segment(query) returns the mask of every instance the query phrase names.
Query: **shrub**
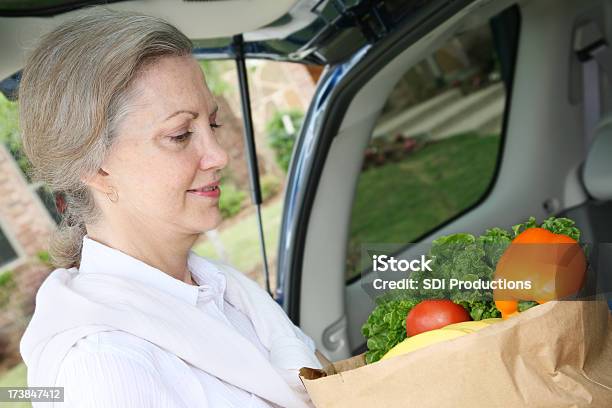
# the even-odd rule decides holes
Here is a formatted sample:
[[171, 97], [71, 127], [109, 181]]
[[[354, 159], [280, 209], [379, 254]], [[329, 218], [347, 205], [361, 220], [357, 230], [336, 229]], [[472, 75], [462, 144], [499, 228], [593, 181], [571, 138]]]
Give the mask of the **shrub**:
[[42, 250], [37, 253], [37, 257], [38, 261], [45, 265], [49, 266], [53, 266], [52, 265], [49, 252], [45, 250]]
[[366, 170], [371, 167], [383, 166], [389, 162], [397, 162], [403, 160], [411, 154], [424, 146], [427, 141], [427, 135], [405, 136], [401, 134], [397, 134], [393, 138], [389, 137], [381, 137], [371, 140], [364, 152], [364, 158], [362, 166], [362, 170]]
[[[303, 121], [303, 113], [296, 110], [290, 110], [288, 111], [277, 111], [274, 115], [268, 122], [266, 126], [266, 130], [268, 137], [270, 147], [274, 150], [277, 163], [285, 172], [287, 172], [292, 153], [295, 140]], [[287, 129], [283, 120], [286, 115], [293, 126], [293, 133], [290, 133], [290, 129]]]
[[277, 177], [272, 174], [266, 174], [262, 176], [260, 186], [261, 184], [262, 201], [266, 201], [275, 195], [280, 191], [281, 185], [280, 181]]
[[223, 218], [227, 219], [237, 214], [241, 210], [243, 202], [247, 194], [243, 191], [237, 190], [233, 184], [227, 184], [222, 186], [221, 187], [221, 193], [219, 201], [219, 207]]
[[15, 289], [16, 283], [14, 277], [14, 273], [11, 269], [4, 272], [0, 272], [0, 308], [4, 308], [8, 304]]
[[24, 152], [23, 151], [22, 144], [19, 132], [18, 121], [18, 110], [17, 103], [7, 100], [5, 96], [0, 92], [0, 143], [4, 143], [22, 171], [27, 180], [30, 181], [30, 173], [31, 165]]

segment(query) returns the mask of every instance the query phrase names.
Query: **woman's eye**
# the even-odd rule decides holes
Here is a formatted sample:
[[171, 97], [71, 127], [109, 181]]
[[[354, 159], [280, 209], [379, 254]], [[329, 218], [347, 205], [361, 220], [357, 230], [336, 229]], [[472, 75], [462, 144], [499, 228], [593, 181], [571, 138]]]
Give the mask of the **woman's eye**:
[[211, 123], [210, 126], [213, 130], [214, 132], [214, 129], [222, 127], [222, 125], [220, 124], [215, 123]]
[[180, 143], [186, 140], [191, 136], [193, 132], [186, 132], [182, 134], [174, 137], [170, 137], [171, 141], [176, 143]]

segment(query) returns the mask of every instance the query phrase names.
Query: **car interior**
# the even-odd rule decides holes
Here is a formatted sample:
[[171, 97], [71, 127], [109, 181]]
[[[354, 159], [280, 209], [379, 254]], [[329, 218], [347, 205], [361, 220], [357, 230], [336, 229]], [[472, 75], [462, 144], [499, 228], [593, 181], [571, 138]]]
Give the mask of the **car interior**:
[[[377, 121], [389, 96], [404, 73], [458, 35], [487, 24], [494, 18], [512, 10], [519, 15], [516, 55], [510, 81], [505, 81], [505, 105], [500, 125], [501, 139], [491, 180], [475, 202], [427, 231], [412, 242], [429, 242], [442, 235], [458, 232], [481, 233], [494, 226], [508, 228], [533, 216], [540, 220], [552, 215], [572, 217], [583, 231], [587, 242], [610, 242], [612, 228], [612, 169], [609, 158], [612, 153], [612, 125], [608, 113], [612, 109], [609, 76], [603, 63], [596, 64], [596, 84], [600, 114], [596, 115], [592, 135], [585, 134], [585, 106], [592, 96], [583, 92], [585, 80], [594, 80], [577, 56], [576, 44], [588, 37], [580, 27], [596, 24], [607, 43], [612, 36], [612, 3], [607, 1], [577, 1], [529, 0], [517, 2], [503, 1], [475, 1], [416, 40], [406, 38], [405, 50], [392, 59], [380, 62], [380, 69], [359, 87], [343, 115], [335, 118], [340, 124], [327, 153], [306, 228], [299, 298], [299, 323], [303, 330], [315, 339], [320, 350], [332, 360], [343, 359], [364, 351], [365, 339], [359, 330], [376, 304], [363, 290], [368, 283], [368, 273], [354, 280], [345, 280], [347, 249], [351, 231], [351, 217], [364, 158], [364, 152], [375, 132]], [[399, 194], [400, 184], [396, 189], [386, 190], [383, 195]], [[409, 219], [411, 212], [401, 215]]]
[[[300, 227], [304, 238], [300, 259], [297, 292], [284, 291], [299, 306], [290, 317], [315, 341], [319, 350], [333, 362], [365, 351], [361, 327], [376, 304], [364, 289], [373, 276], [350, 263], [351, 250], [367, 243], [429, 243], [437, 237], [456, 232], [481, 233], [492, 227], [508, 228], [533, 216], [540, 220], [552, 215], [567, 216], [577, 221], [586, 242], [598, 243], [600, 265], [611, 265], [609, 248], [612, 238], [612, 72], [608, 45], [612, 40], [612, 0], [477, 0], [437, 2], [415, 1], [415, 5], [445, 4], [445, 17], [416, 25], [392, 45], [401, 52], [374, 52], [368, 68], [352, 86], [336, 87], [332, 92], [345, 101], [345, 109], [327, 106], [326, 122], [334, 122], [330, 145], [319, 165], [321, 170], [306, 221]], [[424, 133], [442, 145], [453, 128], [459, 134], [475, 126], [486, 136], [479, 139], [484, 147], [471, 145], [472, 153], [457, 158], [475, 164], [479, 185], [464, 183], [464, 173], [448, 179], [448, 194], [438, 194], [436, 166], [454, 168], [453, 156], [438, 163], [436, 155], [430, 157], [425, 174], [409, 166], [397, 177], [397, 184], [376, 191], [377, 180], [366, 179], [363, 169], [369, 165], [367, 153], [379, 133], [398, 132], [412, 137], [409, 147]], [[258, 40], [252, 33], [290, 13], [310, 14], [302, 1], [194, 2], [148, 1], [112, 2], [112, 8], [138, 10], [164, 16], [191, 38], [229, 37], [239, 32], [245, 33], [245, 41]], [[485, 84], [474, 83], [468, 96], [449, 86], [424, 103], [408, 108], [393, 105], [393, 94], [416, 73], [430, 72], [435, 84], [437, 67], [431, 56], [441, 49], [450, 60], [482, 59], [477, 50], [492, 47], [497, 54], [495, 74], [478, 78]], [[18, 71], [23, 66], [23, 53], [39, 35], [72, 16], [70, 11], [43, 20], [31, 12], [12, 18], [3, 15], [0, 31], [3, 35], [0, 77], [4, 78]], [[400, 205], [413, 180], [430, 175], [431, 196], [414, 207]], [[351, 241], [361, 214], [376, 203], [378, 235], [363, 235], [358, 241]], [[353, 68], [350, 60], [343, 65], [329, 67], [325, 72], [330, 83], [337, 72]], [[446, 199], [448, 210], [431, 217], [427, 211]], [[471, 43], [474, 53], [466, 56], [456, 42]], [[610, 290], [612, 278], [600, 273], [601, 285]], [[199, 19], [204, 4], [208, 14], [207, 25]], [[307, 148], [298, 142], [293, 159]], [[315, 114], [322, 108], [314, 99], [310, 109]], [[359, 59], [370, 50], [366, 45], [354, 58]], [[446, 78], [447, 83], [464, 82], [462, 78]], [[369, 188], [379, 194], [361, 198]], [[230, 13], [235, 19], [215, 18]], [[291, 160], [294, 172], [300, 161]], [[411, 257], [410, 247], [401, 256]], [[287, 248], [279, 246], [279, 258]], [[485, 44], [476, 42], [486, 36]]]
[[[110, 1], [106, 6], [111, 9], [141, 12], [164, 17], [168, 21], [177, 27], [191, 39], [230, 37], [237, 33], [247, 33], [269, 24], [292, 10], [295, 0], [277, 0], [270, 2], [263, 0], [239, 1], [194, 2], [186, 1], [148, 0], [146, 1]], [[0, 47], [3, 57], [0, 63], [0, 78], [5, 78], [15, 73], [23, 67], [25, 53], [39, 37], [61, 23], [74, 17], [82, 7], [101, 3], [94, 1], [67, 0], [41, 2], [36, 1], [8, 2], [0, 5], [0, 32], [2, 36]], [[232, 15], [231, 19], [222, 17]], [[248, 36], [246, 40], [253, 40]]]

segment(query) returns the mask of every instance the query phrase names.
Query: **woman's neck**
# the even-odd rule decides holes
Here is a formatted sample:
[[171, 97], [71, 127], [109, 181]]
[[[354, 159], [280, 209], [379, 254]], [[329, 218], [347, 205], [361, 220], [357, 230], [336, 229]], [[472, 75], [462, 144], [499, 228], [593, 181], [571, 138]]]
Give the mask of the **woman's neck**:
[[106, 230], [87, 226], [88, 237], [124, 253], [160, 270], [169, 275], [190, 285], [198, 285], [192, 279], [187, 262], [190, 250], [197, 239], [198, 235], [169, 236], [157, 233], [140, 233], [136, 235], [125, 233], [116, 233]]

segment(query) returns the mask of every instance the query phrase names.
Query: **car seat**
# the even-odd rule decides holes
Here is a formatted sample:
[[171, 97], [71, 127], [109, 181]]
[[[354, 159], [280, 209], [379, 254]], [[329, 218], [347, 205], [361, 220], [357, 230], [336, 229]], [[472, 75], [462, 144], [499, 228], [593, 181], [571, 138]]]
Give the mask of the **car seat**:
[[595, 285], [589, 289], [598, 293], [607, 293], [607, 297], [610, 308], [612, 311], [612, 114], [607, 114], [600, 120], [595, 129], [594, 137], [585, 161], [582, 167], [581, 177], [584, 188], [589, 198], [580, 205], [564, 210], [559, 216], [567, 217], [574, 220], [582, 232], [581, 241], [590, 245], [591, 252], [589, 257], [594, 276], [590, 277], [596, 279], [590, 283]]

